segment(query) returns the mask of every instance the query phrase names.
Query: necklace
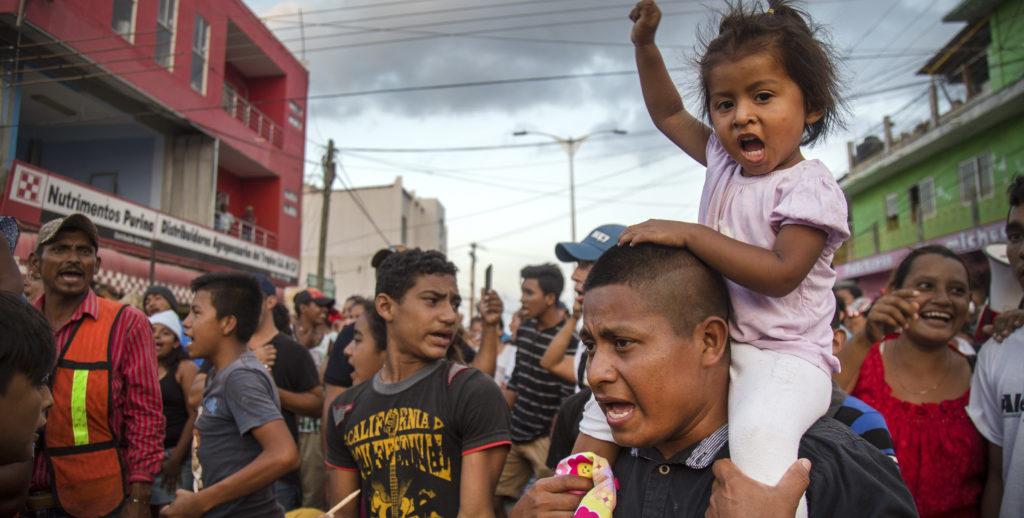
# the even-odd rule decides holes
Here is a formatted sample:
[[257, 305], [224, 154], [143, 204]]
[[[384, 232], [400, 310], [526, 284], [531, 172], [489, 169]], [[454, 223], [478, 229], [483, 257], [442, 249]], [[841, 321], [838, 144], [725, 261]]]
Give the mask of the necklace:
[[[923, 390], [910, 390], [899, 376], [896, 376], [896, 380], [904, 391], [910, 394], [917, 396], [923, 395], [933, 391], [940, 387], [946, 379], [951, 371], [952, 363], [952, 356], [948, 350], [946, 350], [948, 362], [944, 373], [937, 383], [931, 387]], [[899, 358], [896, 351], [897, 347], [891, 347], [895, 365], [896, 363], [900, 371], [904, 371], [907, 370], [903, 367], [902, 362]]]

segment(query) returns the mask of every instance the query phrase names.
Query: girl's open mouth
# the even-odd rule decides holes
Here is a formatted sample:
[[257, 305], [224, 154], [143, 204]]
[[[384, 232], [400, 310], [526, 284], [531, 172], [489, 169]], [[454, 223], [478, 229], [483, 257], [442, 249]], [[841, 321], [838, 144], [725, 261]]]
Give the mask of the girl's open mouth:
[[744, 135], [739, 138], [740, 149], [746, 159], [754, 164], [764, 159], [765, 155], [765, 146], [762, 140], [755, 136], [751, 135]]

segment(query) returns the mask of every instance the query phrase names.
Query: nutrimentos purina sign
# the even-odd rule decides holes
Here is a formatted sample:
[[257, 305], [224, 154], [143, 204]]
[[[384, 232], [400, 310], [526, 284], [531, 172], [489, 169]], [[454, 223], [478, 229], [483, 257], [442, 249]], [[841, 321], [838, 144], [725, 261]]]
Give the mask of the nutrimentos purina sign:
[[41, 223], [77, 212], [88, 215], [96, 225], [101, 237], [140, 249], [151, 250], [226, 267], [258, 272], [290, 284], [298, 284], [298, 263], [297, 259], [191, 222], [183, 220], [55, 175], [37, 167], [14, 161], [5, 196], [0, 207], [3, 214]]

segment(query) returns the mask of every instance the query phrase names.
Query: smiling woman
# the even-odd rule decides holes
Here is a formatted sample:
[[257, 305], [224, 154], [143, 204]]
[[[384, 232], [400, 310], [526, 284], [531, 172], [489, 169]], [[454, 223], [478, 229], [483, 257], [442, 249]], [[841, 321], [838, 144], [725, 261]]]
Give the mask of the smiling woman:
[[879, 299], [868, 313], [868, 323], [839, 354], [843, 369], [836, 378], [852, 395], [861, 399], [882, 413], [894, 439], [896, 457], [921, 516], [978, 516], [985, 470], [985, 444], [965, 412], [970, 394], [971, 366], [953, 342], [968, 315], [969, 275], [967, 267], [961, 258], [945, 247], [930, 246], [915, 250], [897, 267], [889, 286], [889, 294]]

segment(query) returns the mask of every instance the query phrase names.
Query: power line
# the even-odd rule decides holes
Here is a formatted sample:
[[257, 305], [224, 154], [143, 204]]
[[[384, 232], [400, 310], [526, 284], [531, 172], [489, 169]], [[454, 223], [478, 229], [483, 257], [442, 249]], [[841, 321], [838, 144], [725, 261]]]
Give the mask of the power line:
[[[567, 188], [562, 188], [512, 202], [503, 205], [453, 217], [447, 218], [446, 223], [479, 216], [527, 204], [548, 197], [564, 194]], [[675, 156], [680, 156], [677, 152], [673, 151], [639, 165], [610, 173], [581, 184], [579, 186], [589, 186], [601, 180], [624, 174], [630, 171], [649, 166]], [[330, 242], [331, 246], [357, 240], [374, 235], [370, 233], [351, 237], [341, 240]], [[417, 228], [434, 224], [433, 221], [419, 225], [414, 225], [409, 228]], [[608, 199], [598, 199], [597, 204], [604, 204]], [[569, 215], [566, 212], [563, 216]]]
[[380, 228], [367, 209], [362, 200], [355, 191], [354, 187], [349, 186], [345, 181], [348, 177], [345, 166], [339, 162], [339, 167], [343, 177], [338, 178], [345, 190], [352, 198], [360, 210], [366, 217], [376, 232], [384, 241], [387, 246], [391, 246], [392, 244], [389, 239]]

